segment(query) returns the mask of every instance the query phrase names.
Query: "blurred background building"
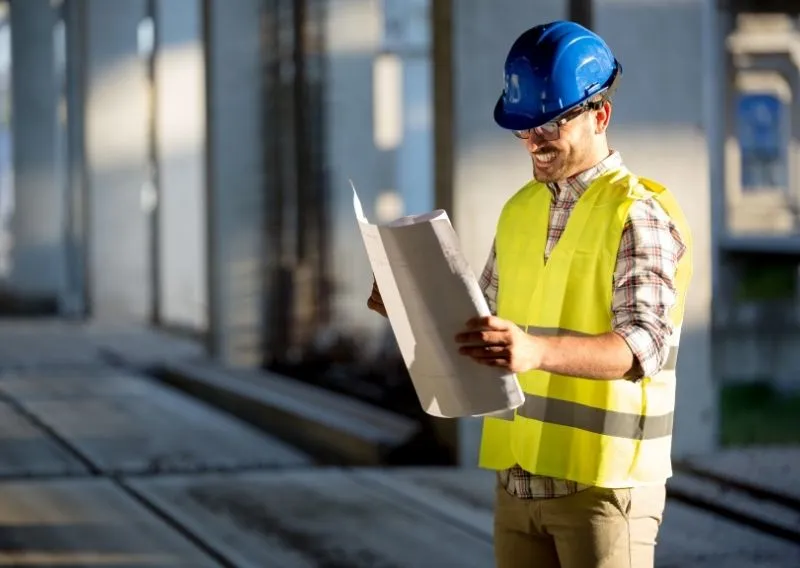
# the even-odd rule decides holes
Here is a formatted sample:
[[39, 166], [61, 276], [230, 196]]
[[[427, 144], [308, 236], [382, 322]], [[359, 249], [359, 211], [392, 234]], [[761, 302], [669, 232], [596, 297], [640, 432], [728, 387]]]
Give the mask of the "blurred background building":
[[796, 0], [224, 0], [7, 0], [0, 5], [0, 303], [6, 315], [53, 315], [66, 319], [159, 327], [202, 343], [212, 357], [228, 366], [262, 368], [420, 420], [435, 435], [439, 460], [472, 464], [477, 450], [476, 422], [433, 422], [422, 416], [387, 324], [364, 307], [373, 280], [352, 210], [352, 179], [373, 222], [437, 208], [447, 209], [476, 273], [486, 259], [500, 207], [530, 177], [530, 162], [510, 135], [493, 125], [492, 108], [502, 88], [502, 63], [512, 41], [529, 26], [564, 17], [585, 23], [606, 38], [626, 70], [615, 106], [610, 139], [634, 171], [664, 183], [678, 195], [694, 230], [696, 271], [689, 299], [681, 353], [676, 446], [677, 453], [705, 452], [719, 445], [800, 438], [800, 356], [795, 348], [800, 336], [800, 5]]

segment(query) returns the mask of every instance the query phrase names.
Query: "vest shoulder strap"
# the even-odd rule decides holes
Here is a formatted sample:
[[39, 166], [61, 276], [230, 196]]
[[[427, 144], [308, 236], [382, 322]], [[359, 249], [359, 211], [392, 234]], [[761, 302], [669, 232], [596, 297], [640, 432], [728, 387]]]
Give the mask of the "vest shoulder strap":
[[650, 179], [638, 177], [639, 183], [653, 193], [656, 199], [667, 212], [673, 220], [678, 228], [682, 239], [687, 246], [691, 246], [692, 240], [691, 229], [682, 209], [673, 194], [664, 186]]

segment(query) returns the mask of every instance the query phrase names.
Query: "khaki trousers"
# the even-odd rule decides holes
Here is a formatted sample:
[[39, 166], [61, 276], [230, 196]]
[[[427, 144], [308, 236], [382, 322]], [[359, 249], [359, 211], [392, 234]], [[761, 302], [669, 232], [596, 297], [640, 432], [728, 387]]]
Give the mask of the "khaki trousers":
[[498, 483], [494, 528], [496, 568], [653, 568], [656, 537], [661, 523], [665, 502], [665, 485], [628, 489], [613, 489], [591, 488], [572, 495], [547, 499], [521, 499], [512, 495]]

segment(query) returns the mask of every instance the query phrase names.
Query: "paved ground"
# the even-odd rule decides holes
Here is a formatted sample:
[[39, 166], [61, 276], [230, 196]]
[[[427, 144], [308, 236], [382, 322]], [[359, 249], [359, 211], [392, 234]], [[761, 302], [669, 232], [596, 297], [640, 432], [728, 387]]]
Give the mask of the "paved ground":
[[768, 447], [742, 450], [733, 450], [696, 458], [689, 463], [706, 471], [740, 482], [749, 483], [756, 483], [768, 490], [784, 494], [800, 501], [800, 465], [800, 447]]
[[[141, 568], [153, 566], [287, 568], [360, 568], [493, 567], [491, 540], [492, 476], [480, 470], [430, 469], [358, 469], [319, 467], [309, 457], [204, 404], [186, 398], [148, 378], [104, 363], [98, 354], [98, 344], [153, 345], [168, 352], [164, 345], [141, 334], [128, 341], [124, 333], [89, 332], [63, 324], [45, 326], [23, 322], [0, 326], [0, 566]], [[657, 566], [665, 568], [787, 568], [800, 566], [800, 545], [670, 500], [658, 550]], [[752, 480], [770, 477], [773, 488], [796, 487], [798, 455], [785, 450], [768, 453], [714, 456], [710, 462]]]

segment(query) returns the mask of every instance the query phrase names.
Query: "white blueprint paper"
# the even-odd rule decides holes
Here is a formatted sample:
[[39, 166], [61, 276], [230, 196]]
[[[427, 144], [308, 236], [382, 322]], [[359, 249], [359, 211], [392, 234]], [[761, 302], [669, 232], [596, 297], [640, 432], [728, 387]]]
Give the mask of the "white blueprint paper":
[[368, 256], [398, 345], [423, 409], [430, 415], [449, 418], [479, 416], [504, 412], [522, 405], [524, 396], [516, 376], [498, 369], [481, 365], [458, 353], [455, 337], [470, 317], [491, 314], [476, 278], [462, 254], [459, 241], [445, 211], [438, 210], [422, 215], [404, 217], [391, 223], [380, 225], [370, 224], [364, 215], [360, 201], [353, 186], [354, 208]]

